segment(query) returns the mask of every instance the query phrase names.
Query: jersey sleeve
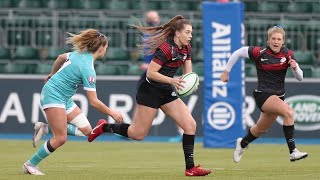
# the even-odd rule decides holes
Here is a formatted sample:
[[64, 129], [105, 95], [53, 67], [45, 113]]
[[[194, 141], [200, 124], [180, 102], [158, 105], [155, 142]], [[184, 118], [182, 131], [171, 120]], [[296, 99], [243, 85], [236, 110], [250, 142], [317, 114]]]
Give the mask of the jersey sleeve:
[[188, 44], [187, 49], [187, 56], [186, 60], [191, 60], [191, 53], [192, 49], [190, 44]]
[[154, 56], [152, 60], [153, 61], [158, 64], [162, 66], [164, 64], [168, 61], [166, 54], [165, 54], [161, 48], [157, 48], [154, 54]]
[[94, 69], [83, 69], [81, 73], [83, 84], [84, 90], [89, 91], [96, 91], [96, 73]]
[[260, 55], [261, 47], [253, 46], [249, 46], [248, 53], [250, 59], [256, 61]]
[[294, 51], [288, 50], [288, 56], [291, 56], [291, 59], [294, 59], [296, 62], [300, 59], [296, 59], [293, 52]]

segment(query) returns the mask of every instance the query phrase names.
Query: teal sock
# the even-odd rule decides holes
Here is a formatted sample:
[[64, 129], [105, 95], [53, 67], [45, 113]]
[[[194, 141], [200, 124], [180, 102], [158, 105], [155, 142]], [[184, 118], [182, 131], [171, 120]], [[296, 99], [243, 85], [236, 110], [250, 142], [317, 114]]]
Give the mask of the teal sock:
[[[79, 130], [78, 129], [75, 125], [71, 124], [68, 123], [67, 126], [67, 135], [78, 136], [86, 136]], [[48, 133], [52, 133], [51, 130], [50, 126], [48, 126]]]
[[77, 130], [76, 126], [75, 126], [72, 124], [67, 124], [67, 134], [70, 135], [75, 136], [76, 134], [75, 135], [76, 132], [76, 128]]
[[39, 163], [44, 159], [50, 154], [54, 151], [54, 150], [50, 144], [49, 140], [43, 144], [36, 152], [31, 158], [29, 162], [34, 165], [36, 166]]
[[52, 133], [51, 129], [49, 125], [49, 123], [47, 127], [48, 127], [48, 135], [49, 133], [52, 134]]

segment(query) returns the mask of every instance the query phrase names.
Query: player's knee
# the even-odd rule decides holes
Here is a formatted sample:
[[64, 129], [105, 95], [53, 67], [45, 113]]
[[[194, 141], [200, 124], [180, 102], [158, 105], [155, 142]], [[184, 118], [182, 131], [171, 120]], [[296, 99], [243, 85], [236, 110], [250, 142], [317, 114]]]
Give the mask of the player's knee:
[[196, 132], [196, 129], [197, 125], [195, 120], [190, 123], [191, 129], [192, 131]]
[[258, 131], [259, 136], [260, 135], [266, 133], [268, 129], [266, 128], [259, 128], [257, 129]]
[[284, 119], [288, 121], [293, 121], [294, 117], [294, 111], [290, 108], [288, 108], [284, 113]]
[[147, 134], [147, 132], [137, 131], [132, 132], [132, 131], [129, 130], [128, 133], [129, 138], [134, 139], [132, 140], [142, 141], [145, 137]]
[[187, 125], [183, 128], [184, 132], [188, 134], [194, 134], [196, 131], [196, 127], [197, 125], [195, 120], [191, 120], [193, 121], [189, 121]]
[[140, 141], [144, 140], [145, 136], [143, 135], [138, 135], [132, 138], [133, 139], [139, 141]]
[[87, 136], [88, 135], [90, 134], [92, 130], [91, 126], [86, 126], [86, 127], [79, 129], [83, 134]]
[[86, 131], [90, 131], [88, 132], [90, 133], [92, 129], [90, 124], [86, 116], [82, 113], [81, 113], [73, 119], [70, 123], [74, 125], [79, 129], [83, 129], [83, 131], [81, 130], [83, 134], [88, 135], [85, 133], [89, 133]]
[[55, 136], [54, 139], [56, 143], [57, 146], [62, 146], [67, 140], [67, 135], [58, 135], [60, 136]]

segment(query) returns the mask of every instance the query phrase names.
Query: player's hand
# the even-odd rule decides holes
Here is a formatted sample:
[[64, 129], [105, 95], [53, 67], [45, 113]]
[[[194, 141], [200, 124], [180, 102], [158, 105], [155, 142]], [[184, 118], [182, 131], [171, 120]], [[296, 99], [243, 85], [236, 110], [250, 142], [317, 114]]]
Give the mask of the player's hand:
[[184, 82], [186, 81], [182, 80], [182, 76], [181, 76], [177, 78], [172, 78], [171, 80], [171, 84], [178, 90], [182, 90], [180, 89], [184, 88], [183, 83], [186, 83]]
[[49, 82], [48, 81], [52, 76], [51, 72], [45, 79], [44, 82], [45, 83]]
[[109, 115], [118, 123], [122, 123], [123, 122], [123, 118], [120, 112], [116, 111], [111, 111], [113, 112]]
[[200, 83], [198, 83], [195, 88], [194, 92], [196, 92], [198, 89]]
[[297, 65], [296, 60], [292, 59], [291, 60], [291, 56], [289, 56], [289, 61], [288, 62], [289, 66], [293, 68], [295, 71], [297, 67]]
[[140, 65], [140, 69], [143, 71], [147, 71], [149, 64], [145, 63], [143, 63]]
[[229, 80], [229, 72], [228, 71], [224, 71], [220, 76], [220, 80], [224, 82], [228, 82]]

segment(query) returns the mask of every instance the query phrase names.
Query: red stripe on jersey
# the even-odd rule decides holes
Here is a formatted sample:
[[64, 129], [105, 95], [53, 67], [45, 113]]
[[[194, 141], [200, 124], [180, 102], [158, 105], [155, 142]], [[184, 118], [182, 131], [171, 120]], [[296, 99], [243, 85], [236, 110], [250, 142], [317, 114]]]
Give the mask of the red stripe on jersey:
[[162, 43], [159, 47], [161, 50], [165, 55], [167, 59], [167, 60], [171, 60], [172, 56], [171, 50], [171, 46], [166, 42]]
[[267, 49], [266, 53], [272, 56], [272, 57], [279, 58], [286, 57], [286, 59], [289, 53], [287, 54], [286, 54], [282, 51], [280, 51], [280, 52], [276, 54], [274, 53], [269, 49]]
[[261, 47], [254, 47], [252, 51], [253, 57], [255, 61], [260, 55]]
[[162, 61], [156, 58], [153, 58], [152, 61], [153, 61], [161, 66], [164, 64]]
[[168, 63], [167, 66], [168, 67], [178, 68], [182, 66], [184, 62], [182, 61], [178, 61], [176, 62]]
[[288, 64], [284, 63], [279, 63], [277, 64], [271, 64], [261, 65], [260, 67], [264, 70], [268, 71], [272, 71], [283, 70], [288, 68]]

